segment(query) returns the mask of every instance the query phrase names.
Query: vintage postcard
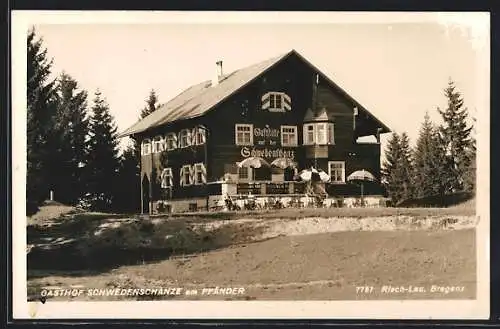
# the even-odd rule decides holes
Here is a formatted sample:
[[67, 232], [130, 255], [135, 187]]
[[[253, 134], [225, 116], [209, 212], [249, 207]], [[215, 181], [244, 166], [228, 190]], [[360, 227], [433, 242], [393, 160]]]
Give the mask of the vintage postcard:
[[468, 319], [483, 319], [489, 317], [489, 73], [489, 13], [235, 12], [184, 12], [14, 11], [12, 15], [13, 151], [13, 281], [14, 319], [124, 318], [243, 318]]

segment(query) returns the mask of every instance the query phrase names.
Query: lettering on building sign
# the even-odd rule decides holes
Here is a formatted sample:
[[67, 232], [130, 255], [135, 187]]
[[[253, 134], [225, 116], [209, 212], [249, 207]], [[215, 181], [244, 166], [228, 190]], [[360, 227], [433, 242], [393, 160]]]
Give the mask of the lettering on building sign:
[[255, 128], [254, 131], [254, 135], [255, 137], [274, 138], [279, 138], [280, 136], [280, 130], [275, 128], [270, 128], [269, 125], [266, 125], [265, 128]]
[[270, 149], [266, 148], [262, 149], [258, 149], [245, 146], [241, 148], [241, 155], [246, 158], [251, 157], [274, 158], [286, 158], [295, 159], [295, 151], [291, 150], [287, 150], [279, 148], [277, 149]]
[[253, 135], [254, 133], [254, 141], [256, 145], [264, 146], [265, 145], [272, 145], [270, 146], [278, 145], [280, 138], [281, 131], [277, 128], [272, 128], [268, 125], [265, 125], [264, 128], [254, 128]]

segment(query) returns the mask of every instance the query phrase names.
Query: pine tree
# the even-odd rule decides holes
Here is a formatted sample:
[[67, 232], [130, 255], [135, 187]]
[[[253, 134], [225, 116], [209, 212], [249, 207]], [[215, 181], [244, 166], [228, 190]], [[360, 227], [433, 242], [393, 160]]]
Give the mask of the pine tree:
[[412, 197], [411, 178], [412, 169], [411, 154], [411, 150], [409, 144], [409, 139], [406, 133], [402, 133], [401, 136], [394, 132], [389, 139], [387, 148], [385, 152], [385, 159], [383, 166], [382, 174], [384, 178], [388, 194], [391, 199], [393, 204], [396, 205], [400, 202]]
[[415, 190], [415, 196], [419, 198], [436, 196], [443, 197], [450, 185], [445, 174], [446, 168], [446, 161], [445, 154], [437, 127], [433, 125], [428, 114], [426, 112], [419, 134], [414, 152], [414, 179], [413, 186]]
[[51, 155], [49, 144], [48, 136], [51, 136], [51, 130], [53, 126], [53, 118], [55, 111], [56, 100], [54, 88], [54, 81], [50, 80], [51, 69], [53, 61], [48, 59], [47, 53], [47, 49], [43, 47], [43, 42], [42, 38], [37, 39], [35, 30], [31, 29], [27, 36], [27, 154], [26, 209], [28, 214], [34, 213], [41, 202], [49, 196], [49, 190], [52, 188], [49, 175], [49, 165], [48, 160]]
[[472, 127], [468, 126], [467, 122], [468, 116], [468, 110], [464, 106], [464, 102], [461, 93], [457, 91], [454, 82], [450, 80], [448, 86], [445, 90], [445, 94], [448, 104], [445, 110], [437, 109], [441, 115], [444, 123], [439, 130], [440, 134], [446, 154], [447, 166], [446, 174], [451, 186], [451, 192], [463, 191], [467, 174], [471, 165], [471, 153], [472, 143], [470, 134]]
[[110, 211], [112, 208], [118, 180], [118, 172], [120, 164], [118, 156], [118, 143], [116, 135], [117, 129], [114, 120], [109, 111], [108, 105], [98, 89], [95, 94], [94, 103], [92, 107], [92, 115], [90, 119], [88, 144], [85, 170], [85, 184], [87, 192], [87, 199], [92, 209], [102, 211]]
[[464, 191], [469, 192], [476, 193], [476, 172], [477, 168], [476, 159], [476, 149], [475, 128], [475, 124], [476, 120], [473, 117], [473, 128], [471, 132], [471, 144], [468, 150], [467, 155], [470, 160], [470, 163], [465, 174], [464, 183]]
[[52, 176], [55, 183], [55, 196], [57, 200], [64, 203], [75, 204], [83, 192], [81, 187], [84, 183], [82, 180], [82, 167], [85, 161], [85, 143], [88, 132], [88, 120], [86, 116], [87, 99], [87, 95], [86, 91], [77, 91], [78, 85], [76, 81], [65, 73], [62, 73], [58, 81], [57, 89], [59, 98], [57, 114], [51, 138], [54, 152], [52, 158]]
[[413, 156], [408, 135], [406, 132], [402, 132], [400, 139], [400, 173], [402, 185], [402, 200], [404, 200], [412, 198], [414, 193], [413, 184], [413, 160], [412, 158]]
[[140, 159], [136, 151], [135, 144], [131, 143], [123, 152], [120, 159], [119, 180], [117, 184], [117, 189], [116, 200], [114, 208], [122, 212], [136, 212], [140, 210], [140, 177], [140, 171], [139, 163]]
[[140, 116], [141, 120], [158, 109], [158, 98], [154, 89], [152, 89], [147, 99], [146, 100], [147, 106], [142, 109]]
[[401, 151], [400, 150], [400, 146], [399, 135], [395, 132], [393, 132], [390, 137], [388, 141], [387, 149], [385, 151], [385, 160], [383, 164], [382, 175], [385, 182], [386, 187], [388, 194], [391, 199], [393, 204], [395, 204], [399, 201], [400, 195], [400, 187], [399, 182], [397, 182], [396, 176], [394, 173], [396, 172]]

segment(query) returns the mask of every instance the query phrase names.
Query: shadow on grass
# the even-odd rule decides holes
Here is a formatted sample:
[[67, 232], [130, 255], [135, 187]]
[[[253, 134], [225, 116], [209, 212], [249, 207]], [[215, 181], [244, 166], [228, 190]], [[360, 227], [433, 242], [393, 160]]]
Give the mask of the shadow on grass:
[[67, 243], [41, 244], [32, 248], [27, 256], [28, 272], [28, 278], [48, 276], [54, 274], [69, 276], [78, 276], [102, 273], [123, 265], [138, 265], [167, 259], [172, 256], [179, 255], [194, 254], [228, 246], [232, 244], [237, 240], [241, 241], [250, 231], [246, 233], [241, 227], [224, 225], [209, 231], [202, 226], [196, 226], [183, 220], [169, 220], [156, 223], [147, 219], [125, 222], [99, 230], [102, 219], [97, 216], [79, 215], [72, 219], [67, 223], [63, 222], [55, 226], [40, 231], [40, 227], [32, 227], [29, 233], [31, 241], [41, 240], [49, 235], [53, 238], [56, 236], [66, 239]]

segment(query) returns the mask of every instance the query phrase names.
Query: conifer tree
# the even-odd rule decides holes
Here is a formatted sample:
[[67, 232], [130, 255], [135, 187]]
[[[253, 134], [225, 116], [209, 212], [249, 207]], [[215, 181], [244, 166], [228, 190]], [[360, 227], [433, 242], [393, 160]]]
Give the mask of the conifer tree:
[[396, 180], [396, 176], [395, 173], [397, 169], [401, 151], [400, 152], [400, 148], [399, 135], [395, 132], [393, 132], [390, 137], [388, 141], [387, 149], [385, 151], [385, 160], [383, 164], [382, 173], [383, 178], [386, 186], [387, 192], [392, 201], [393, 204], [395, 204], [399, 201], [400, 193], [400, 186]]
[[400, 173], [402, 185], [402, 200], [404, 200], [412, 198], [414, 193], [413, 184], [413, 156], [408, 135], [406, 132], [402, 132], [400, 139]]
[[446, 109], [442, 110], [438, 108], [438, 112], [442, 115], [443, 125], [441, 125], [439, 130], [441, 139], [446, 153], [446, 178], [450, 183], [450, 192], [464, 191], [466, 177], [472, 162], [472, 151], [473, 143], [470, 136], [472, 127], [467, 124], [468, 114], [468, 110], [464, 106], [463, 98], [460, 92], [456, 90], [454, 82], [450, 80], [447, 87], [444, 92], [448, 103]]
[[158, 106], [158, 98], [154, 89], [152, 89], [147, 99], [146, 100], [147, 105], [145, 106], [141, 112], [140, 117], [142, 119], [157, 110]]
[[89, 137], [87, 151], [87, 156], [85, 170], [85, 182], [87, 194], [87, 199], [92, 209], [102, 211], [108, 211], [112, 209], [118, 178], [119, 163], [118, 152], [118, 143], [116, 134], [117, 130], [114, 120], [109, 111], [108, 105], [102, 96], [99, 90], [97, 90], [94, 98], [89, 128]]
[[419, 134], [414, 152], [414, 181], [413, 186], [415, 190], [415, 196], [419, 198], [434, 196], [438, 196], [443, 197], [450, 184], [445, 175], [446, 167], [446, 160], [443, 145], [439, 135], [438, 128], [433, 125], [428, 114], [426, 112]]
[[470, 163], [465, 174], [464, 183], [464, 191], [469, 192], [475, 193], [476, 189], [476, 172], [477, 168], [476, 161], [476, 149], [475, 128], [475, 124], [476, 120], [473, 117], [473, 128], [471, 132], [471, 144], [469, 148], [467, 155], [469, 160], [470, 158]]
[[82, 180], [82, 168], [85, 161], [86, 143], [86, 137], [88, 133], [88, 121], [86, 113], [87, 101], [87, 94], [85, 90], [77, 91], [78, 85], [76, 81], [66, 73], [62, 73], [59, 78], [57, 87], [58, 95], [58, 107], [52, 137], [53, 148], [52, 165], [51, 167], [56, 199], [64, 203], [75, 204], [83, 192], [82, 187], [84, 183]]
[[412, 197], [411, 178], [412, 171], [411, 154], [411, 150], [409, 144], [409, 138], [405, 132], [401, 134], [401, 136], [394, 132], [389, 139], [387, 148], [385, 152], [385, 159], [383, 166], [382, 174], [384, 178], [388, 194], [391, 199], [393, 204], [396, 205], [400, 202]]
[[43, 42], [42, 38], [37, 38], [34, 28], [29, 31], [27, 38], [27, 154], [26, 209], [28, 214], [34, 213], [41, 202], [49, 197], [49, 191], [52, 188], [49, 175], [49, 159], [51, 155], [48, 136], [51, 136], [51, 130], [53, 126], [53, 117], [55, 112], [56, 100], [54, 88], [54, 82], [50, 78], [51, 70], [53, 61], [48, 58], [47, 53], [47, 49], [43, 47]]
[[121, 212], [136, 212], [140, 210], [140, 170], [139, 163], [140, 159], [137, 154], [136, 151], [135, 143], [130, 143], [123, 152], [120, 158], [119, 177], [119, 181], [117, 184], [117, 190], [115, 206], [114, 208], [119, 210]]

